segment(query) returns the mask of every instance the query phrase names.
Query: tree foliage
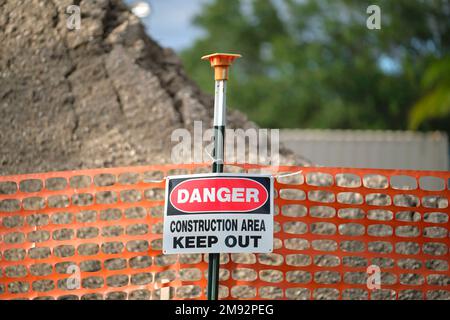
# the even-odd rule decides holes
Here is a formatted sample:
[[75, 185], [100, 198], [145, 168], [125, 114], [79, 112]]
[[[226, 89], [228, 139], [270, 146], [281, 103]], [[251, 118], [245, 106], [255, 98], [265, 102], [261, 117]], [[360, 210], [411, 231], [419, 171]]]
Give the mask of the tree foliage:
[[431, 119], [445, 119], [450, 113], [450, 57], [446, 57], [431, 64], [427, 69], [422, 80], [422, 84], [427, 93], [415, 105], [411, 111], [409, 125], [411, 129], [417, 129], [422, 124]]
[[[434, 61], [450, 55], [450, 0], [444, 0], [277, 0], [215, 0], [205, 6], [193, 23], [205, 30], [205, 35], [182, 53], [182, 59], [189, 73], [203, 89], [212, 92], [213, 88], [211, 70], [198, 58], [203, 54], [222, 51], [241, 53], [244, 57], [232, 66], [228, 104], [247, 113], [251, 119], [266, 127], [390, 129], [407, 129], [411, 107], [427, 93], [421, 84], [423, 75]], [[367, 6], [377, 4], [381, 9], [381, 30], [369, 30], [366, 26]], [[420, 121], [422, 129], [431, 129], [426, 117]], [[449, 125], [444, 121], [440, 124], [446, 129]], [[435, 128], [439, 127], [439, 123], [432, 123]]]

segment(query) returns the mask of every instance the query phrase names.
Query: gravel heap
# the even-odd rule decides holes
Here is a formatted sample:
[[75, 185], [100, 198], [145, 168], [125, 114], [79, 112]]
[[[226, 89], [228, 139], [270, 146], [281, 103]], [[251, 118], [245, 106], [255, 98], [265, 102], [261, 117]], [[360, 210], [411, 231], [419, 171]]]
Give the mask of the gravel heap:
[[[213, 98], [205, 94], [186, 76], [179, 59], [172, 50], [163, 48], [147, 36], [141, 23], [120, 0], [94, 0], [74, 1], [81, 7], [82, 19], [80, 30], [69, 30], [66, 25], [68, 16], [65, 11], [74, 0], [0, 0], [0, 107], [0, 175], [10, 174], [88, 168], [163, 163], [170, 162], [171, 134], [175, 128], [192, 128], [194, 120], [202, 120], [205, 127], [210, 126], [213, 110]], [[230, 128], [246, 128], [255, 127], [244, 115], [233, 110], [229, 115], [228, 123]], [[295, 157], [290, 151], [282, 150], [282, 162], [288, 164], [305, 164], [304, 160]]]

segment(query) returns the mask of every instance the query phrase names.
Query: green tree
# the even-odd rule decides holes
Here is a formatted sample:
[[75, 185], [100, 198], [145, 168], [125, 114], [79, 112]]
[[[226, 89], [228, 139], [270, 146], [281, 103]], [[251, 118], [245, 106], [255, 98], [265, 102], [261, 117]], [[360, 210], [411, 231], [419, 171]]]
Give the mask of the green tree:
[[411, 129], [417, 129], [420, 125], [432, 120], [446, 119], [450, 114], [450, 57], [446, 57], [431, 64], [426, 71], [422, 80], [423, 89], [428, 92], [415, 105], [411, 111], [409, 121], [409, 125]]
[[[213, 88], [211, 71], [198, 59], [203, 54], [220, 51], [241, 53], [244, 57], [233, 66], [229, 94], [229, 105], [247, 113], [251, 119], [266, 127], [366, 128], [371, 129], [404, 129], [408, 127], [408, 115], [412, 106], [426, 93], [421, 86], [422, 76], [432, 61], [450, 55], [450, 0], [302, 0], [247, 0], [215, 0], [205, 6], [200, 14], [195, 18], [194, 23], [206, 31], [204, 37], [196, 41], [192, 47], [182, 52], [182, 59], [189, 73], [203, 89], [212, 92]], [[366, 27], [367, 7], [376, 3], [381, 9], [381, 30], [370, 30]], [[427, 128], [426, 120], [421, 128]]]

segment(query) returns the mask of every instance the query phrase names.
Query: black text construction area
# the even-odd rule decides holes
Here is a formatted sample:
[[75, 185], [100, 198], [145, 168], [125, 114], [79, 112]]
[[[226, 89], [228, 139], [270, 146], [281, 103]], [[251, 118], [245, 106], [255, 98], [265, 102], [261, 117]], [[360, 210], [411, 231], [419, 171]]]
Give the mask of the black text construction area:
[[271, 252], [273, 245], [273, 180], [270, 176], [264, 175], [202, 174], [204, 175], [177, 176], [167, 177], [164, 225], [163, 250], [164, 254], [187, 253], [210, 253]]

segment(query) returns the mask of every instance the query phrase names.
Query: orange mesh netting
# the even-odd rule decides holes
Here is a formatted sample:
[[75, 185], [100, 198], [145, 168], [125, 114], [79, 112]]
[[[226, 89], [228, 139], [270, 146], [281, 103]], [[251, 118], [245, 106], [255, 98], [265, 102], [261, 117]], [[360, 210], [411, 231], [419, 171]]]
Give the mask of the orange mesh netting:
[[[274, 252], [270, 254], [222, 254], [220, 298], [290, 299], [449, 299], [448, 233], [449, 225], [449, 172], [295, 167], [270, 168], [246, 165], [242, 166], [227, 166], [227, 172], [272, 172], [278, 175], [276, 182]], [[160, 299], [205, 298], [207, 257], [199, 254], [162, 256], [161, 246], [164, 193], [164, 179], [166, 175], [210, 172], [208, 165], [169, 165], [74, 171], [0, 177], [0, 299]], [[381, 288], [367, 289], [368, 268], [373, 264], [381, 269]]]

